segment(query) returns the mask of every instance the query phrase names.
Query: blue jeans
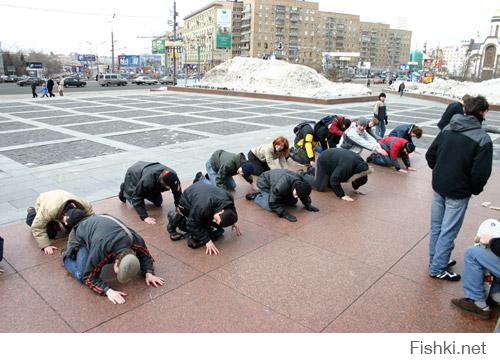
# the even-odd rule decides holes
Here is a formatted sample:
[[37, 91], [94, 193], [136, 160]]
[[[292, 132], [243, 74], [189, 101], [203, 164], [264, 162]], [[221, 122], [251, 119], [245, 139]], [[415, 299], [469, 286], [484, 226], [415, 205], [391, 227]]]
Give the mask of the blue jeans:
[[475, 246], [467, 248], [464, 254], [463, 288], [466, 297], [476, 301], [485, 301], [488, 293], [484, 287], [484, 276], [485, 270], [489, 270], [494, 277], [491, 289], [491, 294], [500, 292], [500, 257], [497, 256], [489, 249], [484, 248], [480, 246]]
[[266, 210], [271, 211], [269, 204], [269, 193], [261, 191], [260, 192], [257, 196], [254, 201], [261, 207]]
[[430, 274], [437, 275], [447, 270], [447, 266], [454, 246], [454, 242], [459, 232], [463, 222], [468, 203], [470, 198], [456, 199], [446, 198], [435, 192], [432, 199], [431, 216], [430, 241], [429, 246], [429, 254], [430, 260], [429, 264]]
[[[201, 181], [206, 184], [210, 184], [216, 186], [216, 178], [217, 174], [213, 169], [210, 159], [205, 163], [207, 172], [209, 178], [203, 178]], [[236, 184], [232, 176], [231, 176], [224, 178], [224, 183], [226, 188], [229, 190], [233, 190], [236, 188]]]
[[386, 130], [385, 120], [379, 120], [379, 122], [377, 126], [376, 125], [376, 130], [379, 136], [382, 138], [384, 137]]
[[82, 245], [78, 250], [75, 261], [69, 258], [64, 258], [63, 262], [66, 269], [74, 278], [83, 283], [83, 278], [85, 271], [86, 266], [88, 259], [89, 252], [87, 248]]

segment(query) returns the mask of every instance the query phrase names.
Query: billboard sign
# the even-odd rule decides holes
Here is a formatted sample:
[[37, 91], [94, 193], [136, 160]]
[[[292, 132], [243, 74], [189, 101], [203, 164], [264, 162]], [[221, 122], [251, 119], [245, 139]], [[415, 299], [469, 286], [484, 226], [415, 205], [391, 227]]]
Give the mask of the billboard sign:
[[163, 39], [154, 39], [152, 42], [152, 53], [155, 54], [161, 54], [165, 53], [165, 40]]
[[217, 23], [216, 46], [217, 49], [231, 49], [231, 33], [232, 15], [232, 11], [227, 9], [217, 9]]
[[77, 56], [77, 60], [81, 62], [95, 62], [96, 60], [96, 56], [93, 54], [78, 54]]
[[30, 62], [28, 63], [27, 64], [27, 68], [32, 69], [43, 69], [43, 64], [40, 62]]
[[151, 55], [142, 55], [141, 58], [141, 65], [144, 66], [150, 66], [157, 65], [157, 66], [161, 65], [161, 60], [162, 56], [159, 54], [155, 54]]
[[404, 71], [408, 71], [409, 69], [409, 64], [400, 64], [400, 70]]
[[119, 55], [118, 58], [118, 62], [121, 67], [139, 67], [140, 65], [140, 56], [138, 55]]

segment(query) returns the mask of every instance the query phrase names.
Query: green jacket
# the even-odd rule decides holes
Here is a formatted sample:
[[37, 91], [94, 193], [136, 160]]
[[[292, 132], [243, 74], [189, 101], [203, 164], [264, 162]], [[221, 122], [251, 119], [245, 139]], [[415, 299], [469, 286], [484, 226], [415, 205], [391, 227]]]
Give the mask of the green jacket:
[[[248, 161], [243, 153], [236, 154], [232, 153], [222, 150], [216, 150], [212, 155], [210, 160], [213, 170], [217, 173], [216, 180], [216, 186], [221, 188], [225, 188], [224, 182], [225, 178], [230, 177], [237, 175], [237, 172], [241, 165]], [[250, 183], [253, 181], [252, 176], [250, 176], [245, 178], [246, 181]]]
[[47, 224], [52, 221], [62, 222], [64, 208], [67, 202], [72, 201], [81, 209], [86, 212], [86, 216], [90, 216], [95, 214], [90, 203], [83, 199], [63, 190], [55, 190], [40, 194], [36, 202], [36, 216], [31, 226], [32, 233], [40, 248], [42, 249], [51, 245], [46, 229]]

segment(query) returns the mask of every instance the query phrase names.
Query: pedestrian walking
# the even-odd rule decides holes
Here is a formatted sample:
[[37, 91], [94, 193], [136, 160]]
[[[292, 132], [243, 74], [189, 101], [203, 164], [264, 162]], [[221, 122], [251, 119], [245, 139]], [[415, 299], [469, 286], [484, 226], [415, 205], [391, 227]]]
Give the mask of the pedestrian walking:
[[33, 98], [37, 98], [38, 96], [38, 94], [36, 92], [37, 83], [35, 82], [34, 81], [31, 85], [32, 95]]
[[64, 96], [64, 80], [62, 77], [61, 79], [58, 86], [58, 90], [59, 96]]
[[493, 148], [491, 138], [482, 128], [482, 122], [490, 107], [487, 101], [482, 95], [468, 99], [465, 103], [465, 115], [458, 114], [453, 116], [450, 122], [435, 139], [425, 155], [429, 166], [433, 170], [432, 183], [434, 192], [432, 200], [429, 251], [429, 275], [434, 278], [451, 281], [459, 281], [461, 276], [448, 269], [456, 263], [450, 257], [454, 247], [454, 241], [458, 234], [462, 225], [470, 197], [481, 193], [490, 176], [492, 168]]
[[47, 82], [47, 86], [48, 92], [50, 97], [55, 97], [55, 95], [53, 93], [54, 82], [52, 78], [53, 77], [49, 77], [48, 81]]
[[376, 128], [380, 138], [383, 138], [385, 134], [386, 128], [387, 123], [388, 125], [388, 120], [386, 106], [385, 102], [386, 96], [387, 95], [383, 92], [379, 94], [378, 100], [375, 104], [373, 110], [374, 116], [379, 122]]
[[49, 94], [48, 90], [47, 85], [44, 81], [44, 83], [42, 83], [42, 98], [47, 97], [49, 97], [48, 92]]
[[400, 93], [400, 97], [402, 97], [405, 89], [405, 83], [403, 82], [402, 81], [398, 88], [398, 92]]

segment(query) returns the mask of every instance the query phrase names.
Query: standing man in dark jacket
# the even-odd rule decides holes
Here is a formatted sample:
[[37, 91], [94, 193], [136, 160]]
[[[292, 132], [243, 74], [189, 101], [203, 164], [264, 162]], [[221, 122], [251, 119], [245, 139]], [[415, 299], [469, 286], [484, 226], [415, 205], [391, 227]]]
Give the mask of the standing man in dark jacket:
[[318, 208], [312, 206], [312, 202], [310, 197], [311, 189], [310, 185], [305, 181], [301, 175], [293, 171], [281, 169], [275, 169], [263, 173], [259, 178], [257, 184], [260, 192], [247, 194], [246, 199], [255, 201], [260, 206], [268, 211], [276, 213], [279, 217], [284, 218], [291, 222], [296, 222], [297, 218], [286, 211], [285, 206], [295, 206], [299, 198], [307, 211], [318, 212]]
[[375, 104], [373, 109], [374, 117], [378, 120], [378, 124], [376, 126], [379, 138], [383, 138], [385, 136], [386, 126], [388, 123], [387, 110], [385, 102], [386, 98], [386, 94], [382, 92], [379, 95], [378, 100]]
[[441, 130], [442, 130], [449, 124], [451, 119], [455, 114], [464, 115], [464, 108], [463, 108], [465, 103], [470, 97], [468, 94], [464, 95], [460, 101], [454, 102], [448, 105], [439, 122], [437, 126]]
[[53, 91], [54, 83], [53, 79], [51, 78], [53, 77], [49, 77], [49, 80], [47, 82], [47, 87], [50, 97], [55, 97], [55, 96], [52, 91]]
[[36, 89], [37, 85], [36, 81], [33, 81], [33, 83], [31, 85], [32, 94], [32, 98], [37, 98], [38, 96], [37, 92], [36, 94]]
[[221, 150], [216, 150], [206, 164], [207, 174], [204, 176], [202, 172], [198, 172], [195, 177], [195, 182], [199, 181], [229, 190], [234, 190], [237, 186], [232, 176], [241, 175], [248, 183], [252, 184], [253, 180], [252, 175], [254, 171], [254, 165], [248, 161], [243, 153], [236, 154]]
[[151, 201], [154, 205], [158, 207], [162, 205], [163, 199], [161, 194], [166, 191], [171, 190], [174, 197], [174, 202], [177, 207], [182, 194], [181, 184], [175, 171], [157, 162], [152, 162], [138, 161], [127, 170], [124, 182], [120, 186], [120, 191], [118, 196], [121, 202], [125, 203], [127, 198], [137, 212], [140, 218], [148, 224], [156, 224], [156, 220], [148, 215], [145, 205], [145, 199]]
[[146, 285], [160, 286], [164, 284], [164, 279], [154, 275], [153, 260], [142, 237], [133, 230], [124, 225], [120, 220], [108, 215], [96, 215], [83, 220], [73, 228], [68, 240], [67, 249], [63, 257], [63, 261], [66, 268], [77, 280], [86, 285], [98, 294], [107, 296], [109, 300], [115, 304], [125, 304], [124, 292], [113, 290], [100, 276], [102, 269], [106, 264], [113, 263], [113, 269], [117, 276], [117, 280], [121, 283], [127, 283], [138, 274], [141, 269]]
[[480, 127], [489, 108], [489, 104], [483, 96], [476, 96], [468, 99], [465, 105], [466, 116], [457, 114], [435, 139], [425, 155], [429, 166], [433, 170], [432, 183], [434, 192], [432, 202], [429, 253], [430, 260], [429, 267], [431, 277], [452, 281], [459, 281], [461, 276], [448, 270], [456, 262], [449, 259], [454, 246], [454, 241], [461, 228], [470, 197], [481, 193], [491, 173], [493, 152], [491, 137]]
[[415, 137], [419, 140], [421, 138], [423, 133], [421, 128], [417, 126], [414, 124], [402, 124], [393, 129], [390, 133], [389, 136], [395, 137], [402, 138], [406, 139], [409, 142], [413, 144], [413, 137]]
[[357, 194], [364, 194], [358, 190], [363, 185], [367, 183], [371, 170], [366, 162], [357, 154], [349, 150], [340, 148], [336, 148], [327, 150], [320, 155], [314, 168], [310, 168], [304, 178], [314, 189], [320, 192], [326, 192], [328, 187], [333, 190], [337, 197], [349, 202], [355, 201], [350, 196], [346, 195], [340, 183], [351, 182], [353, 188]]
[[234, 199], [229, 192], [225, 190], [206, 183], [196, 182], [185, 190], [181, 198], [177, 213], [172, 213], [168, 215], [169, 222], [167, 226], [167, 230], [170, 235], [172, 240], [177, 240], [178, 233], [177, 228], [186, 233], [187, 243], [189, 247], [196, 248], [206, 245], [206, 254], [212, 255], [213, 254], [217, 255], [219, 251], [213, 242], [223, 235], [225, 227], [231, 226], [238, 236], [242, 234], [237, 223], [238, 217], [234, 203]]

